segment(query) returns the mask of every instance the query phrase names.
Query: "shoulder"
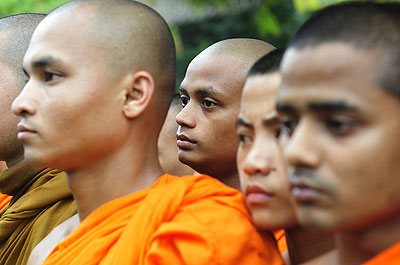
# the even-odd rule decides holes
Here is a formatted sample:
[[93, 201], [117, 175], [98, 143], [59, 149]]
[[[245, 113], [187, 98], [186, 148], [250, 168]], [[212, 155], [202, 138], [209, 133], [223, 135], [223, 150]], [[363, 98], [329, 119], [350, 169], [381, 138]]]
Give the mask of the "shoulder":
[[191, 258], [187, 253], [202, 253], [198, 259], [206, 263], [193, 263], [197, 264], [266, 264], [265, 260], [274, 261], [269, 264], [281, 264], [281, 259], [276, 246], [275, 240], [269, 234], [263, 237], [257, 231], [245, 206], [243, 198], [240, 192], [223, 184], [216, 179], [203, 175], [198, 176], [181, 177], [180, 181], [186, 183], [187, 189], [181, 201], [179, 209], [168, 222], [164, 222], [153, 235], [153, 246], [167, 246], [179, 251], [183, 257]]

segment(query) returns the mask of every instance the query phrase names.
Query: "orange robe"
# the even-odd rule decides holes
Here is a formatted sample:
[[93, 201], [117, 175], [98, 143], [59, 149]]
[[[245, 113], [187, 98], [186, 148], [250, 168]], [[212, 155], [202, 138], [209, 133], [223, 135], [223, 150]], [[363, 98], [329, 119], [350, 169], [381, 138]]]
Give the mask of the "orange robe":
[[287, 251], [288, 251], [287, 243], [286, 239], [285, 232], [282, 228], [281, 230], [274, 231], [274, 235], [278, 245], [278, 248], [281, 254], [282, 254]]
[[5, 194], [1, 194], [0, 192], [0, 210], [10, 202], [12, 198], [12, 196], [9, 196]]
[[400, 240], [399, 242], [392, 246], [387, 249], [376, 256], [365, 263], [362, 264], [365, 265], [400, 265]]
[[252, 223], [240, 192], [226, 186], [217, 180], [206, 175], [178, 177], [165, 174], [159, 178], [152, 187], [111, 201], [101, 206], [84, 219], [80, 226], [55, 248], [43, 264], [45, 265], [108, 264], [128, 265], [137, 264], [143, 265], [168, 264], [196, 264], [200, 265], [211, 264], [249, 264], [253, 265], [264, 264], [284, 264], [271, 233], [262, 238]]

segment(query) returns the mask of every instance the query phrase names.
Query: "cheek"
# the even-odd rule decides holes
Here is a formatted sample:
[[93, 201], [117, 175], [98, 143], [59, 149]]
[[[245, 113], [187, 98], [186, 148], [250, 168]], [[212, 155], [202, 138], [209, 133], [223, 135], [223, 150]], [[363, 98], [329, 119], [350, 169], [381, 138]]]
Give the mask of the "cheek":
[[237, 163], [239, 168], [241, 168], [241, 166], [242, 166], [245, 159], [247, 155], [247, 152], [245, 148], [244, 148], [240, 143], [237, 150]]
[[241, 182], [247, 179], [247, 177], [245, 173], [244, 172], [244, 168], [245, 162], [248, 152], [248, 150], [244, 148], [243, 148], [239, 145], [236, 158], [238, 170], [239, 172], [240, 180]]
[[371, 130], [343, 144], [330, 144], [330, 155], [326, 161], [329, 165], [332, 173], [336, 178], [335, 191], [342, 204], [347, 205], [353, 205], [349, 209], [356, 212], [365, 210], [365, 205], [369, 205], [371, 209], [375, 206], [384, 208], [384, 204], [388, 204], [388, 197], [394, 196], [398, 193], [392, 188], [400, 186], [400, 180], [396, 181], [392, 176], [398, 176], [400, 173], [400, 167], [398, 160], [400, 157], [400, 152], [396, 147], [400, 146], [397, 140], [392, 141], [388, 141], [390, 138], [381, 131], [377, 130]]

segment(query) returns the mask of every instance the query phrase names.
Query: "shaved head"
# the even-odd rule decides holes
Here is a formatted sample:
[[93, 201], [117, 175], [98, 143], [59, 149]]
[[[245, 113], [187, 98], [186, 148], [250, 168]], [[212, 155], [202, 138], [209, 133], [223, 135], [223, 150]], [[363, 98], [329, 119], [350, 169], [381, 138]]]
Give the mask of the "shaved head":
[[39, 23], [45, 16], [44, 14], [35, 14], [22, 14], [5, 17], [0, 19], [0, 42], [1, 40], [0, 57], [1, 63], [7, 65], [14, 73], [21, 90], [23, 88], [25, 77], [22, 71], [22, 64], [24, 55], [28, 47], [33, 32]]
[[23, 58], [34, 30], [45, 15], [41, 14], [20, 14], [0, 19], [0, 160], [6, 161], [10, 166], [23, 158], [23, 149], [22, 145], [17, 138], [17, 129], [18, 117], [13, 114], [11, 110], [11, 106], [12, 102], [22, 89], [25, 83], [26, 78], [22, 70], [22, 64]]
[[376, 60], [376, 65], [375, 74], [377, 79], [382, 85], [385, 90], [400, 98], [400, 90], [399, 86], [400, 78], [400, 51], [399, 47], [400, 39], [400, 3], [376, 3], [372, 2], [351, 2], [331, 6], [320, 11], [313, 15], [296, 33], [288, 48], [290, 49], [303, 50], [310, 47], [314, 48], [323, 44], [339, 42], [353, 46], [356, 50], [363, 50], [369, 53], [375, 52], [380, 54], [380, 60]]
[[155, 80], [156, 85], [158, 88], [155, 94], [156, 98], [166, 111], [168, 108], [171, 97], [174, 93], [175, 79], [175, 70], [176, 58], [175, 47], [172, 35], [164, 19], [155, 11], [146, 5], [132, 0], [75, 0], [67, 3], [57, 8], [48, 15], [50, 16], [60, 12], [64, 12], [68, 15], [81, 11], [91, 15], [90, 25], [87, 30], [88, 44], [95, 48], [102, 50], [104, 55], [108, 60], [106, 64], [110, 69], [109, 73], [115, 78], [132, 71], [138, 71], [143, 70], [149, 72]]
[[235, 39], [229, 39], [220, 41], [214, 44], [207, 48], [198, 55], [193, 61], [202, 60], [207, 57], [220, 58], [227, 58], [233, 59], [239, 63], [240, 63], [241, 67], [235, 67], [235, 73], [244, 78], [251, 66], [261, 57], [276, 48], [267, 42], [255, 39], [237, 38]]
[[[207, 48], [194, 58], [189, 65], [184, 79], [180, 88], [182, 101], [184, 108], [177, 116], [177, 122], [180, 126], [178, 132], [179, 161], [188, 165], [198, 172], [210, 175], [219, 179], [231, 186], [238, 187], [238, 181], [236, 165], [236, 152], [238, 145], [236, 137], [236, 119], [240, 109], [241, 92], [248, 72], [251, 66], [261, 57], [275, 48], [271, 45], [261, 40], [241, 38], [243, 39], [229, 39], [218, 42]], [[191, 141], [191, 145], [186, 143]]]
[[[24, 58], [23, 66], [30, 78], [20, 95], [15, 99], [13, 107], [14, 113], [23, 116], [23, 121], [27, 126], [40, 128], [43, 145], [28, 144], [24, 139], [18, 138], [23, 142], [26, 160], [35, 165], [51, 167], [67, 170], [83, 167], [116, 152], [131, 152], [125, 149], [129, 144], [136, 145], [139, 138], [146, 144], [140, 147], [149, 149], [156, 154], [158, 136], [167, 113], [175, 82], [175, 47], [171, 33], [166, 23], [158, 13], [146, 5], [134, 1], [124, 0], [75, 0], [67, 3], [51, 12], [36, 28]], [[27, 125], [26, 118], [30, 115], [34, 116], [38, 123]], [[90, 148], [81, 149], [82, 144], [87, 144], [93, 142]], [[51, 85], [50, 93], [42, 94], [46, 88]], [[71, 160], [62, 160], [55, 158], [68, 156]], [[84, 150], [86, 160], [81, 159]], [[69, 132], [60, 129], [69, 127]], [[69, 139], [60, 144], [60, 139]], [[70, 135], [79, 135], [76, 139]], [[97, 137], [92, 137], [95, 130]], [[83, 143], [78, 144], [78, 137]]]

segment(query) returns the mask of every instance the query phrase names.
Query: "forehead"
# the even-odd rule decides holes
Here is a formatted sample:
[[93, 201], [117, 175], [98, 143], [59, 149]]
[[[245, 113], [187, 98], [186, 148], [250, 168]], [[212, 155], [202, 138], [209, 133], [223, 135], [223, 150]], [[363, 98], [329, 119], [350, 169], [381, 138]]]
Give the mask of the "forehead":
[[89, 41], [93, 37], [92, 27], [94, 16], [94, 11], [87, 8], [83, 8], [79, 10], [71, 11], [60, 11], [52, 14], [45, 18], [38, 26], [34, 32], [29, 46], [24, 59], [24, 63], [27, 61], [31, 61], [43, 56], [54, 56], [65, 60], [67, 56], [78, 56], [85, 57], [81, 54], [90, 54], [90, 50], [94, 48]]
[[254, 107], [253, 109], [261, 111], [265, 111], [266, 109], [273, 110], [275, 109], [277, 95], [279, 88], [281, 80], [281, 75], [277, 72], [267, 74], [251, 76], [247, 79], [243, 89], [242, 98], [243, 112], [248, 108]]
[[249, 77], [246, 81], [243, 91], [239, 117], [246, 120], [248, 122], [255, 124], [259, 124], [263, 123], [263, 120], [272, 116], [275, 116], [276, 112], [276, 101], [280, 83], [281, 78], [280, 74], [276, 72], [271, 74], [257, 75]]
[[319, 100], [331, 99], [338, 100], [346, 98], [355, 101], [372, 100], [375, 94], [379, 92], [384, 93], [378, 81], [377, 72], [377, 68], [382, 56], [380, 52], [375, 50], [371, 51], [357, 49], [350, 45], [342, 43], [328, 43], [309, 48], [299, 49], [301, 50], [291, 48], [286, 52], [281, 65], [282, 83], [278, 101], [289, 100], [293, 102], [307, 101], [307, 99], [312, 98]]
[[232, 99], [240, 99], [240, 95], [244, 83], [247, 67], [240, 59], [233, 56], [219, 56], [204, 54], [199, 54], [189, 65], [184, 80], [180, 86], [189, 92], [199, 89], [208, 88], [212, 88], [216, 93], [220, 93], [222, 96], [226, 96]]

